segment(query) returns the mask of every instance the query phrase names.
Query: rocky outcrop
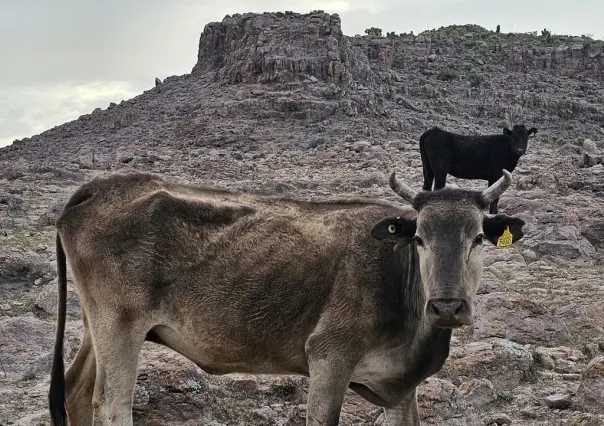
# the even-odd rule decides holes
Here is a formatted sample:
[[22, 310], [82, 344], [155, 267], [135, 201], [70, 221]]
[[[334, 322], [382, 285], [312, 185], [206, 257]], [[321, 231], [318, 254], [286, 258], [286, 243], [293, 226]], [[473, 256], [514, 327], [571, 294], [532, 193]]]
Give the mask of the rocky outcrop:
[[579, 399], [579, 404], [583, 409], [598, 414], [604, 414], [604, 356], [598, 356], [589, 363], [583, 373], [580, 385], [577, 391], [577, 395]]
[[540, 46], [516, 47], [506, 54], [506, 65], [511, 71], [542, 70], [568, 76], [579, 73], [587, 77], [604, 80], [604, 44], [587, 42], [579, 37], [573, 41], [562, 43], [556, 46]]
[[473, 407], [466, 399], [464, 395], [458, 388], [448, 381], [435, 378], [429, 378], [418, 388], [418, 404], [421, 411], [424, 425], [433, 425], [470, 426], [480, 426], [481, 423]]
[[[233, 15], [225, 17], [222, 22], [207, 24], [200, 38], [198, 60], [192, 71], [192, 75], [213, 72], [216, 80], [224, 84], [247, 83], [283, 83], [324, 81], [338, 83], [350, 83], [354, 75], [357, 80], [363, 77], [361, 70], [363, 64], [358, 64], [347, 37], [342, 34], [340, 17], [336, 14], [317, 12], [306, 15], [291, 12], [272, 14], [273, 13]], [[369, 68], [365, 66], [365, 78], [369, 73]]]
[[472, 60], [477, 68], [487, 65], [502, 65], [510, 72], [540, 71], [564, 76], [579, 75], [600, 80], [604, 79], [604, 42], [579, 37], [571, 38], [567, 37], [548, 41], [542, 38], [525, 34], [497, 34], [480, 27], [468, 25], [463, 27], [453, 26], [430, 31], [414, 36], [405, 34], [386, 37], [356, 37], [352, 39], [354, 44], [365, 51], [369, 59], [380, 63], [383, 69], [393, 68], [406, 68], [409, 64], [409, 59], [450, 66], [461, 57]]
[[[490, 380], [497, 392], [510, 391], [529, 378], [533, 363], [533, 359], [530, 350], [525, 346], [503, 339], [494, 338], [486, 341], [474, 342], [452, 349], [449, 359], [439, 376], [450, 378], [454, 383], [459, 385], [469, 380], [486, 379]], [[465, 385], [466, 392], [473, 386]]]
[[15, 283], [17, 284], [26, 282], [31, 284], [36, 283], [38, 284], [43, 281], [49, 281], [51, 278], [51, 268], [48, 264], [47, 260], [38, 253], [31, 250], [13, 248], [12, 250], [0, 249], [0, 282], [5, 283]]
[[501, 292], [478, 296], [475, 306], [476, 312], [475, 324], [473, 328], [473, 339], [480, 340], [491, 338], [505, 338], [521, 344], [544, 344], [565, 343], [569, 338], [564, 323], [547, 311], [544, 306], [518, 294], [510, 292]]

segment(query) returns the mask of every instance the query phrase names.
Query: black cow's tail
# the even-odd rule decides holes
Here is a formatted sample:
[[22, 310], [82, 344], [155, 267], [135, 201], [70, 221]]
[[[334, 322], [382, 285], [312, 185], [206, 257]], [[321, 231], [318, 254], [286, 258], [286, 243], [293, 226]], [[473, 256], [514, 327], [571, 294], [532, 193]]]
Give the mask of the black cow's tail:
[[67, 420], [65, 390], [64, 362], [63, 357], [64, 337], [66, 318], [66, 300], [67, 294], [66, 259], [65, 254], [59, 234], [57, 232], [56, 241], [56, 256], [58, 275], [59, 296], [57, 326], [53, 360], [51, 371], [50, 389], [48, 394], [51, 419], [51, 426], [68, 426]]
[[429, 129], [422, 134], [419, 141], [420, 154], [422, 163], [423, 175], [424, 179], [423, 190], [431, 191], [434, 178], [434, 173], [430, 164], [428, 156], [425, 150], [425, 140], [430, 133], [431, 133], [433, 129]]

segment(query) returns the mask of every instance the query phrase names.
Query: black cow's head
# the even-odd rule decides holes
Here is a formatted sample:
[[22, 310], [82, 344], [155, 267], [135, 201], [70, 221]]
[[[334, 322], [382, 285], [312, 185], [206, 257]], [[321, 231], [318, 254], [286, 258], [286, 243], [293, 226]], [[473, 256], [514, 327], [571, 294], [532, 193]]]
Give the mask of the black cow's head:
[[533, 137], [537, 132], [538, 130], [535, 126], [528, 130], [525, 125], [514, 125], [511, 131], [507, 127], [503, 129], [503, 134], [510, 137], [510, 147], [512, 151], [517, 155], [523, 155], [526, 151], [529, 137]]
[[452, 188], [417, 193], [397, 179], [394, 172], [390, 177], [390, 186], [400, 196], [412, 204], [417, 213], [416, 219], [390, 217], [377, 222], [372, 229], [372, 236], [379, 240], [387, 240], [396, 243], [395, 250], [412, 242], [416, 247], [419, 258], [419, 270], [425, 297], [425, 312], [429, 320], [437, 327], [452, 328], [471, 324], [473, 317], [473, 301], [481, 281], [483, 269], [482, 254], [484, 239], [497, 246], [507, 246], [523, 237], [524, 220], [504, 215], [488, 216], [482, 212], [512, 184], [511, 174], [503, 169], [503, 177], [483, 192]]

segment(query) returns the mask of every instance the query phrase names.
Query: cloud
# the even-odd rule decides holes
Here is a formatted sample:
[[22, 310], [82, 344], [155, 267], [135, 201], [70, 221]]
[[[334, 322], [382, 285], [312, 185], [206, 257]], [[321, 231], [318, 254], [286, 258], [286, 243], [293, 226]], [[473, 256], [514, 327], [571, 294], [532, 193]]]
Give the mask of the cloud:
[[65, 83], [47, 86], [36, 86], [15, 88], [0, 90], [0, 146], [8, 145], [15, 140], [34, 135], [53, 127], [78, 118], [82, 114], [89, 113], [96, 107], [106, 108], [110, 102], [119, 102], [140, 94], [144, 88], [142, 84], [137, 85], [126, 81], [118, 81], [102, 82], [98, 81], [86, 84], [71, 84]]

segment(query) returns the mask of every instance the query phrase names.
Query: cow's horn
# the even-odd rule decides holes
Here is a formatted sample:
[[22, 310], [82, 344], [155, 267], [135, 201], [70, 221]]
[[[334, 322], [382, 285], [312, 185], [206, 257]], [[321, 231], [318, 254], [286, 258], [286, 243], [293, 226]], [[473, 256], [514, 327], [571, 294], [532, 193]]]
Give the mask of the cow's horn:
[[397, 172], [393, 171], [390, 176], [389, 181], [390, 186], [395, 193], [400, 196], [407, 201], [411, 203], [417, 194], [417, 192], [412, 189], [408, 186], [396, 178], [396, 173]]
[[503, 169], [503, 176], [492, 185], [482, 192], [482, 200], [485, 205], [488, 205], [496, 199], [500, 197], [510, 186], [512, 182], [512, 178], [511, 174], [507, 170]]

